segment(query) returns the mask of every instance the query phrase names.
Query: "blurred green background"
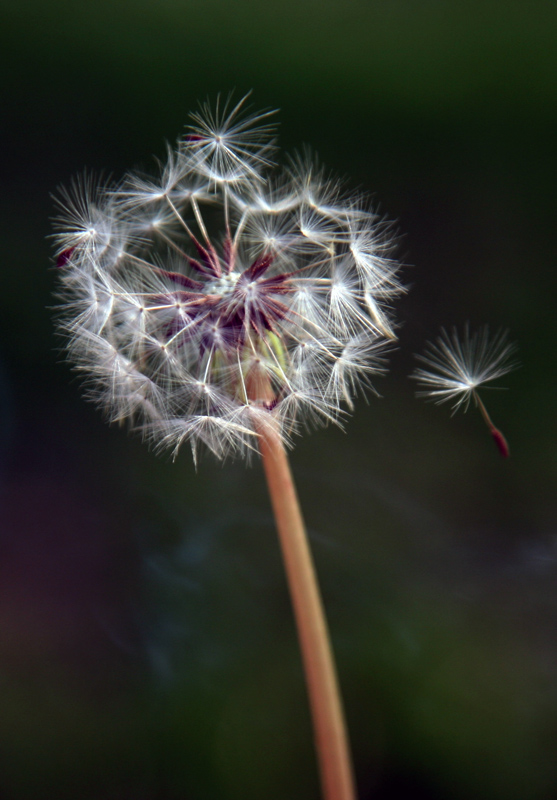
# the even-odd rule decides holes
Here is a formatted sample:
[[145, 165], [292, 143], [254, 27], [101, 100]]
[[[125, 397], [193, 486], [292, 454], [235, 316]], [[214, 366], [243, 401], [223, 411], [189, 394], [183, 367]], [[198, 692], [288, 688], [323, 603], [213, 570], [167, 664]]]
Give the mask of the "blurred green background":
[[[439, 0], [286, 0], [266, 3], [249, 0], [74, 2], [1, 2], [0, 55], [2, 62], [0, 227], [4, 263], [0, 315], [0, 799], [82, 798], [86, 800], [311, 800], [319, 795], [304, 686], [286, 586], [260, 466], [204, 460], [196, 474], [185, 450], [175, 463], [155, 456], [81, 400], [79, 385], [57, 348], [49, 309], [56, 281], [49, 241], [52, 191], [85, 167], [118, 175], [164, 152], [164, 139], [175, 140], [197, 102], [220, 92], [252, 90], [255, 107], [280, 107], [280, 142], [287, 152], [309, 143], [330, 169], [373, 194], [380, 212], [395, 222], [409, 294], [399, 302], [400, 345], [378, 399], [362, 400], [344, 432], [330, 429], [300, 438], [292, 456], [333, 635], [353, 746], [360, 798], [549, 800], [557, 796], [557, 584], [555, 354], [557, 348], [555, 255], [557, 91], [557, 4], [549, 2], [443, 2]], [[509, 439], [513, 458], [503, 463], [476, 412], [456, 415], [413, 399], [413, 355], [441, 326], [465, 323], [509, 327], [523, 367], [503, 380], [508, 392], [486, 392], [489, 410]]]

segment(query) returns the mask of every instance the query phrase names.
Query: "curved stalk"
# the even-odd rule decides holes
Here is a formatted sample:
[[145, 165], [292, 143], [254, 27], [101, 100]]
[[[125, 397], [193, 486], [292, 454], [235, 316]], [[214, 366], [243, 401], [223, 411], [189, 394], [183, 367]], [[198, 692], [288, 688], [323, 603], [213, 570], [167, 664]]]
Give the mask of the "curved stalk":
[[307, 684], [324, 800], [355, 800], [354, 780], [342, 705], [326, 621], [300, 506], [284, 446], [278, 434], [267, 425], [259, 428], [259, 445], [277, 527], [297, 626]]

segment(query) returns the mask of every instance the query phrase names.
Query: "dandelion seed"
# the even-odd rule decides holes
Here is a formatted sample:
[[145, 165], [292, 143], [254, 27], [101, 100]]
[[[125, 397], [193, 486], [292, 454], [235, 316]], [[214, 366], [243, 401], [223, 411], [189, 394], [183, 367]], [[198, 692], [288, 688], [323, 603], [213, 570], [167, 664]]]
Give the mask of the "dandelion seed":
[[502, 456], [507, 458], [510, 454], [509, 447], [502, 433], [495, 427], [477, 390], [485, 384], [494, 381], [517, 367], [514, 357], [516, 346], [508, 342], [508, 335], [506, 331], [499, 331], [490, 339], [488, 326], [484, 326], [471, 334], [468, 324], [461, 339], [455, 327], [450, 333], [443, 329], [435, 342], [428, 343], [424, 354], [416, 356], [427, 368], [417, 368], [412, 376], [423, 388], [418, 391], [417, 395], [438, 403], [453, 401], [453, 414], [462, 406], [467, 411], [471, 399], [478, 408]]

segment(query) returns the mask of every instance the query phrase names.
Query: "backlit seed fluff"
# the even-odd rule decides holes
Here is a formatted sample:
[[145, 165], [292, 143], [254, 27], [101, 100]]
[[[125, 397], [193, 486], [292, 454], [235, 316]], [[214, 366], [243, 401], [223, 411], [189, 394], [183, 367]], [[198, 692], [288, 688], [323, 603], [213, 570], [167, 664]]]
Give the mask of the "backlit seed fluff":
[[291, 160], [288, 168], [276, 169], [272, 160], [275, 149], [269, 113], [247, 114], [244, 99], [235, 105], [230, 101], [202, 106], [174, 150], [170, 147], [156, 177], [131, 173], [115, 186], [84, 177], [59, 194], [56, 242], [60, 281], [59, 325], [65, 336], [70, 359], [86, 377], [90, 396], [116, 420], [127, 419], [158, 447], [177, 450], [188, 441], [196, 458], [201, 443], [219, 458], [257, 448], [258, 431], [269, 423], [287, 441], [302, 423], [338, 422], [344, 406], [350, 409], [359, 387], [384, 369], [384, 349], [394, 336], [390, 302], [401, 290], [385, 233], [363, 197], [349, 197], [309, 158]]
[[426, 366], [416, 369], [411, 377], [417, 381], [420, 387], [417, 395], [439, 403], [453, 401], [453, 407], [455, 411], [462, 406], [467, 409], [471, 399], [475, 399], [477, 390], [485, 384], [495, 380], [516, 368], [517, 364], [514, 358], [516, 346], [508, 342], [508, 335], [506, 331], [500, 330], [491, 338], [488, 326], [484, 326], [472, 333], [466, 324], [462, 338], [454, 327], [450, 333], [443, 329], [435, 342], [428, 342], [424, 354], [415, 356]]

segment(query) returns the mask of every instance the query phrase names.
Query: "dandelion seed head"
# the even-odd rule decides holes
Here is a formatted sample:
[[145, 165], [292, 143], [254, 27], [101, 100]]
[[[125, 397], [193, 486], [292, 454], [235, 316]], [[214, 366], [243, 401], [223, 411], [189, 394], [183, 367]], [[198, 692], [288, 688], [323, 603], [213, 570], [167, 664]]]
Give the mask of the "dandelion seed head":
[[257, 450], [258, 432], [272, 424], [286, 443], [305, 425], [339, 423], [360, 389], [385, 368], [383, 355], [393, 334], [391, 302], [402, 289], [384, 235], [365, 198], [350, 196], [309, 156], [292, 160], [284, 171], [274, 165], [275, 143], [271, 112], [251, 113], [245, 97], [236, 103], [230, 98], [201, 106], [176, 148], [169, 147], [155, 177], [131, 172], [115, 185], [86, 176], [59, 193], [55, 236], [60, 280], [59, 326], [66, 338], [68, 355], [87, 381], [87, 393], [115, 420], [127, 419], [157, 448], [177, 452], [185, 442], [191, 446], [195, 460], [204, 446], [218, 458]]

